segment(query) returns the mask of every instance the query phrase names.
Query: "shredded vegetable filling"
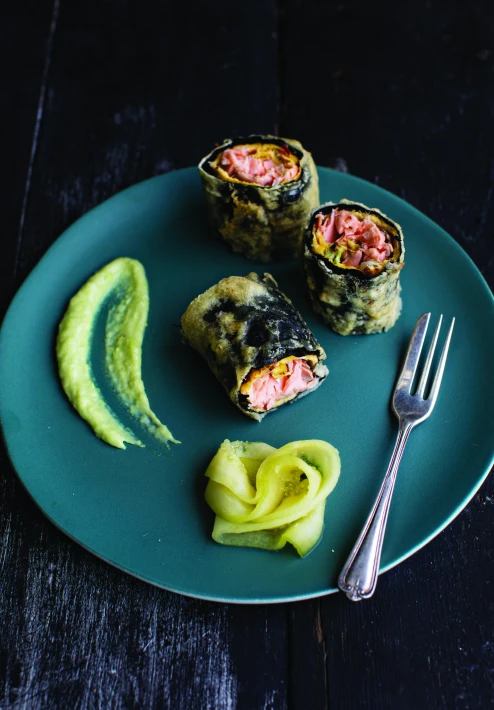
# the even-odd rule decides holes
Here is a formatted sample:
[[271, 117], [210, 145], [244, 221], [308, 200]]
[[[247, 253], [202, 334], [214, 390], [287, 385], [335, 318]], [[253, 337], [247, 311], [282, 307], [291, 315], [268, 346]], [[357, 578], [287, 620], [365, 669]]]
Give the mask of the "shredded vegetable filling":
[[277, 362], [258, 370], [252, 371], [246, 381], [242, 384], [240, 392], [247, 396], [250, 408], [256, 411], [268, 411], [293, 399], [299, 394], [315, 387], [319, 383], [319, 378], [313, 369], [319, 360], [314, 354], [303, 357], [289, 356]]
[[314, 227], [313, 247], [315, 251], [339, 266], [356, 268], [362, 271], [375, 273], [383, 268], [385, 263], [393, 254], [393, 245], [389, 234], [378, 227], [376, 223], [366, 216], [361, 219], [348, 210], [333, 209], [329, 215], [321, 213], [317, 215]]
[[301, 171], [298, 158], [287, 147], [269, 143], [252, 143], [254, 144], [239, 145], [225, 149], [211, 165], [222, 178], [232, 181], [248, 183], [266, 187], [274, 187], [298, 179]]

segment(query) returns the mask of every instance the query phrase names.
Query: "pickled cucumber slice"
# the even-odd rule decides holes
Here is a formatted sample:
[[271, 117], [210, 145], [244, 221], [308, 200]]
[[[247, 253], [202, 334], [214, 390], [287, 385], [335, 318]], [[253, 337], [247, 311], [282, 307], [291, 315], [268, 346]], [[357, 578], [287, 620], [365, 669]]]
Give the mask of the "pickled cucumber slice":
[[276, 450], [263, 443], [233, 442], [225, 440], [208, 467], [206, 475], [209, 479], [205, 494], [206, 501], [216, 514], [212, 537], [219, 544], [254, 547], [273, 550], [281, 549], [289, 541], [301, 556], [307, 555], [319, 541], [322, 535], [326, 499], [337, 483], [340, 472], [340, 461], [338, 451], [328, 443], [320, 440], [295, 441]]

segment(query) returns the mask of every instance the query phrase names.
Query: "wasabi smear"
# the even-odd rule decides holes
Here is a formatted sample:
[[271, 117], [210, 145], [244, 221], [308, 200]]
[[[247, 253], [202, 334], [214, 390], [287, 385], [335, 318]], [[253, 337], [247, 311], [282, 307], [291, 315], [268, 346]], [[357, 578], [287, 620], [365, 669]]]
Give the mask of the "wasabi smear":
[[105, 401], [93, 378], [90, 365], [90, 350], [95, 321], [104, 302], [112, 292], [116, 292], [117, 302], [110, 308], [106, 324], [105, 345], [105, 364], [111, 382], [117, 395], [133, 417], [149, 432], [160, 441], [178, 443], [169, 430], [156, 416], [150, 408], [141, 375], [142, 357], [142, 345], [149, 307], [148, 285], [144, 268], [139, 261], [128, 258], [120, 258], [111, 262], [93, 275], [71, 300], [59, 327], [56, 348], [60, 378], [67, 397], [83, 419], [87, 421], [97, 436], [107, 443], [118, 448], [125, 449], [125, 442], [140, 446], [145, 446], [128, 428], [123, 425]]

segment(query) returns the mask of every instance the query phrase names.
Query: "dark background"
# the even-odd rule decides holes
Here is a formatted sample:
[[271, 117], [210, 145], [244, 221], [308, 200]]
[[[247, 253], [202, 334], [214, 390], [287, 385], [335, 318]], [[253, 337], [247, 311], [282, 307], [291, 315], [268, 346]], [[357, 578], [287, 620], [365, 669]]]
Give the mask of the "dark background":
[[[57, 236], [78, 217], [125, 186], [153, 175], [194, 164], [221, 138], [258, 131], [300, 139], [321, 164], [346, 170], [399, 194], [440, 224], [464, 247], [492, 286], [494, 195], [494, 5], [491, 0], [398, 2], [262, 0], [197, 2], [153, 0], [18, 0], [2, 9], [0, 32], [2, 152], [4, 181], [0, 267], [0, 316], [18, 286]], [[450, 527], [416, 555], [382, 577], [374, 599], [354, 605], [340, 594], [312, 601], [272, 606], [245, 607], [196, 601], [153, 588], [102, 563], [58, 532], [36, 508], [15, 477], [2, 445], [0, 449], [0, 708], [132, 708], [283, 710], [318, 708], [486, 708], [494, 701], [493, 564], [494, 487], [490, 479]]]

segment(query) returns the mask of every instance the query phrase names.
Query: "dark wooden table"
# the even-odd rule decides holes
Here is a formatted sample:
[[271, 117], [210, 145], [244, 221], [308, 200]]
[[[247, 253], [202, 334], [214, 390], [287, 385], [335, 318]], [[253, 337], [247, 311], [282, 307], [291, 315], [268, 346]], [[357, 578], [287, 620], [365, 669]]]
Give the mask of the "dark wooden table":
[[[494, 8], [492, 0], [395, 2], [275, 0], [170, 2], [162, 0], [18, 0], [2, 10], [1, 36], [4, 200], [2, 204], [1, 307], [3, 314], [13, 293], [52, 242], [75, 219], [122, 188], [156, 174], [194, 164], [219, 138], [268, 131], [300, 139], [315, 155], [318, 163], [353, 173], [397, 193], [442, 225], [468, 252], [489, 281], [493, 284], [494, 160]], [[463, 708], [485, 710], [494, 699], [493, 579], [494, 481], [490, 479], [454, 523], [427, 547], [381, 578], [376, 596], [366, 603], [352, 604], [342, 594], [303, 603], [248, 607], [201, 602], [156, 589], [107, 566], [69, 540], [47, 521], [19, 484], [2, 446], [0, 450], [0, 708], [134, 708], [284, 710], [331, 708]]]

